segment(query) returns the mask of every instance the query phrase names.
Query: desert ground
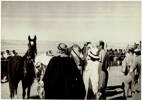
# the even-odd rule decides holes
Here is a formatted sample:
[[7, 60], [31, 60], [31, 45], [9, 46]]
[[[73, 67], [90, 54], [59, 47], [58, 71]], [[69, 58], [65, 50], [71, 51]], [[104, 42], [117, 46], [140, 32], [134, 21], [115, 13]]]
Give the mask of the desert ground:
[[[112, 66], [114, 67], [109, 67], [108, 72], [109, 72], [109, 76], [108, 85], [106, 89], [106, 100], [122, 100], [124, 99], [123, 94], [124, 93], [122, 87], [123, 78], [123, 74], [121, 72], [121, 66]], [[7, 83], [2, 83], [1, 86], [1, 99], [10, 99], [9, 84]], [[32, 86], [31, 91], [31, 99], [38, 99], [38, 96], [36, 90], [37, 92], [37, 82], [35, 81]], [[133, 96], [128, 98], [128, 100], [140, 100], [141, 98], [141, 93], [137, 93]], [[22, 99], [22, 86], [20, 81], [18, 89], [18, 99]]]

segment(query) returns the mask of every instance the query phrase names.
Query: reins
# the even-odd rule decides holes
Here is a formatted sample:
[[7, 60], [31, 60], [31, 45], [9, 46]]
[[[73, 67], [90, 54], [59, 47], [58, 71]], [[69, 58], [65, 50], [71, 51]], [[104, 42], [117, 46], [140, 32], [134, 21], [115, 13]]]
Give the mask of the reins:
[[[83, 61], [79, 55], [75, 52], [73, 48], [72, 49], [73, 51], [79, 59], [82, 64], [83, 62]], [[83, 76], [84, 67], [83, 64], [79, 66], [83, 66], [81, 67], [82, 69], [82, 78]]]
[[72, 49], [73, 51], [79, 59], [80, 60], [82, 60], [80, 56], [75, 52], [73, 48]]

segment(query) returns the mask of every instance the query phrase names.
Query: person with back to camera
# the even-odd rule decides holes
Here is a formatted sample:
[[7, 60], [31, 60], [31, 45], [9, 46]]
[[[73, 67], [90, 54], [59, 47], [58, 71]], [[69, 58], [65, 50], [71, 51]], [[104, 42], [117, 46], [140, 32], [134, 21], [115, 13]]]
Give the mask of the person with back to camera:
[[57, 48], [58, 50], [57, 49], [58, 56], [65, 57], [69, 56], [67, 50], [68, 50], [68, 46], [64, 43], [60, 43]]

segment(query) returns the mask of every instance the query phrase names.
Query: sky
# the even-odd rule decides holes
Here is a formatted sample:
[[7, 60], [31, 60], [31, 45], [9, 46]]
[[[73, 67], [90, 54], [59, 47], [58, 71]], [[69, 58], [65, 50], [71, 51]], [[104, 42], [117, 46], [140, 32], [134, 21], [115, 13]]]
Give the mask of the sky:
[[2, 40], [27, 40], [28, 35], [32, 36], [36, 35], [38, 40], [49, 40], [54, 41], [54, 40], [58, 41], [62, 40], [63, 41], [95, 41], [102, 40], [112, 42], [128, 43], [133, 42], [139, 41], [141, 36], [140, 31], [140, 2], [138, 1], [124, 1], [126, 2], [119, 1], [115, 2], [109, 1], [89, 1], [91, 2], [80, 1], [74, 2], [76, 1], [68, 1], [70, 2], [64, 1], [11, 1], [13, 2], [7, 1], [2, 1], [2, 35]]

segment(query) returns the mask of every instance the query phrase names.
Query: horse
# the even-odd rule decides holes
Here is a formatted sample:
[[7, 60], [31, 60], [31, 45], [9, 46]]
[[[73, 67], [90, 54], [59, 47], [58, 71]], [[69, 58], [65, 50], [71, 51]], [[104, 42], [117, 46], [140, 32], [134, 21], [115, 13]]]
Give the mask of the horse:
[[35, 61], [35, 70], [36, 78], [38, 83], [37, 92], [38, 95], [41, 99], [44, 98], [45, 93], [44, 92], [44, 88], [43, 77], [46, 69], [49, 62], [53, 56], [50, 56], [46, 54], [48, 53], [43, 53], [45, 54], [42, 54], [38, 56], [36, 56]]
[[79, 69], [78, 68], [76, 63], [74, 59], [70, 56], [64, 56], [66, 57], [58, 56], [59, 55], [55, 56], [50, 60], [45, 72], [43, 80], [44, 84], [45, 95], [45, 99], [83, 99], [85, 95], [85, 89], [82, 77]]
[[131, 94], [132, 96], [132, 91], [134, 84], [135, 73], [133, 72], [132, 71], [130, 75], [130, 70], [134, 61], [134, 56], [135, 55], [131, 54], [128, 53], [122, 63], [122, 71], [124, 75], [124, 82], [122, 84], [124, 87], [124, 98], [125, 96], [126, 100], [129, 95], [129, 91]]
[[77, 65], [78, 69], [79, 69], [82, 76], [83, 78], [83, 72], [87, 63], [86, 59], [87, 55], [86, 51], [88, 50], [87, 47], [83, 47], [82, 50], [79, 45], [75, 44], [73, 44], [69, 49], [70, 53], [70, 57], [72, 57]]
[[24, 97], [25, 99], [26, 91], [24, 90], [28, 89], [27, 92], [27, 98], [30, 98], [30, 93], [31, 87], [35, 77], [35, 72], [34, 68], [35, 56], [37, 55], [36, 40], [36, 36], [34, 36], [34, 39], [31, 39], [29, 35], [28, 38], [28, 49], [24, 56], [17, 56], [19, 55], [11, 57], [8, 62], [8, 75], [9, 81], [10, 95], [11, 99], [15, 97], [17, 97], [17, 90], [19, 82], [22, 81], [23, 94], [22, 92], [23, 99]]

